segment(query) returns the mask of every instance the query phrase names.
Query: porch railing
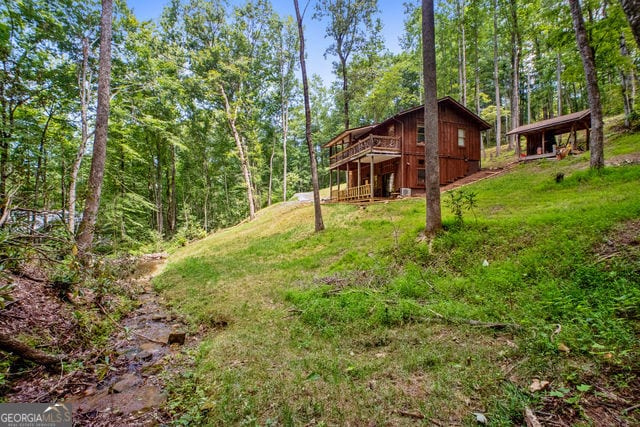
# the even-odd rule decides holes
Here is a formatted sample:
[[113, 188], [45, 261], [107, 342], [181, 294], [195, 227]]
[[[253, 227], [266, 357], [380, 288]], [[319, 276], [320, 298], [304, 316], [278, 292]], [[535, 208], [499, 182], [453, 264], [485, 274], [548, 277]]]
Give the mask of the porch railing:
[[371, 197], [371, 188], [370, 184], [366, 184], [368, 185], [363, 185], [349, 188], [342, 190], [336, 190], [332, 191], [331, 195], [331, 199], [338, 201], [349, 201], [354, 200], [367, 199]]
[[339, 163], [344, 163], [344, 160], [354, 159], [363, 154], [370, 152], [382, 154], [396, 154], [400, 152], [400, 138], [398, 137], [371, 135], [354, 143], [345, 149], [337, 153], [330, 157], [330, 165], [332, 166]]

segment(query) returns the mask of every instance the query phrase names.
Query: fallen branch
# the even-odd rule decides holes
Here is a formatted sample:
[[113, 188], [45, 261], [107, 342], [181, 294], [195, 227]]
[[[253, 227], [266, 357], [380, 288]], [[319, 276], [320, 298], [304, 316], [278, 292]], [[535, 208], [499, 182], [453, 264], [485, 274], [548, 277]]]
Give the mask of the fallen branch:
[[528, 407], [526, 407], [525, 410], [525, 420], [527, 427], [542, 427], [542, 425], [538, 419], [533, 411]]
[[62, 361], [64, 360], [64, 356], [56, 357], [31, 347], [3, 333], [0, 333], [0, 350], [12, 353], [22, 358], [44, 366], [51, 370], [60, 371], [62, 370]]
[[424, 415], [418, 412], [412, 412], [401, 410], [394, 410], [393, 412], [397, 413], [399, 415], [411, 418], [418, 419], [424, 419], [425, 417]]
[[127, 329], [121, 325], [111, 317], [104, 307], [96, 301], [96, 303], [103, 313], [115, 326], [124, 331], [128, 334], [129, 333], [151, 342], [164, 345], [168, 343], [160, 341], [151, 338], [139, 333]]
[[[487, 322], [470, 319], [456, 318], [450, 318], [438, 313], [431, 309], [426, 309], [435, 315], [439, 319], [447, 323], [458, 324], [467, 324], [473, 326], [490, 328], [495, 329], [504, 329], [509, 328], [518, 329], [522, 327], [517, 324], [501, 323]], [[426, 319], [429, 320], [434, 320], [432, 319]]]
[[602, 255], [597, 258], [596, 262], [599, 263], [607, 260], [619, 255], [619, 251], [615, 251], [606, 255]]
[[634, 405], [624, 409], [622, 412], [626, 414], [636, 409], [640, 408], [640, 404], [635, 404], [637, 405]]
[[0, 217], [0, 228], [2, 228], [7, 222], [9, 220], [10, 214], [12, 210], [11, 206], [13, 197], [17, 194], [19, 187], [17, 187], [10, 190], [6, 196], [5, 204], [2, 208], [2, 214]]

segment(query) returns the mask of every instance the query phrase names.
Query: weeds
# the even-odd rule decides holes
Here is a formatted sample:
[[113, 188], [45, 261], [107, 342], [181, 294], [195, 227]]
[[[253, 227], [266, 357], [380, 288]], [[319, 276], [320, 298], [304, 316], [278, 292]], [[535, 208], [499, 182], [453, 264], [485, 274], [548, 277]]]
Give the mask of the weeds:
[[451, 191], [447, 193], [448, 197], [444, 199], [444, 205], [448, 207], [455, 219], [455, 224], [459, 227], [463, 225], [464, 221], [464, 212], [467, 211], [473, 213], [475, 218], [475, 213], [473, 210], [477, 205], [477, 193], [466, 190], [460, 190], [458, 191]]
[[[424, 222], [424, 200], [413, 200], [369, 206], [366, 211], [343, 205], [325, 206], [327, 230], [319, 235], [312, 232], [312, 208], [279, 206], [266, 210], [255, 222], [238, 226], [181, 250], [155, 284], [173, 304], [197, 325], [224, 315], [230, 325], [223, 330], [211, 330], [206, 337], [210, 342], [191, 378], [183, 378], [185, 389], [200, 387], [191, 403], [177, 400], [198, 423], [308, 424], [313, 423], [344, 424], [372, 420], [380, 424], [401, 424], [397, 411], [423, 414], [427, 423], [471, 422], [473, 412], [484, 413], [492, 425], [523, 424], [523, 407], [539, 403], [540, 396], [526, 393], [527, 380], [534, 376], [560, 381], [573, 372], [572, 385], [591, 384], [582, 378], [607, 367], [639, 367], [637, 335], [640, 299], [637, 259], [625, 255], [598, 262], [593, 250], [614, 225], [639, 218], [640, 196], [636, 190], [640, 167], [607, 168], [602, 174], [574, 170], [583, 162], [575, 158], [575, 163], [528, 165], [502, 177], [476, 184], [472, 190], [448, 195], [456, 207], [444, 219], [456, 224], [435, 237], [430, 248], [415, 239]], [[483, 329], [464, 323], [431, 322], [436, 313], [446, 318], [521, 324], [518, 331]], [[566, 178], [556, 185], [548, 172], [563, 172]], [[572, 389], [569, 397], [590, 394], [591, 390]], [[196, 399], [216, 402], [207, 411]], [[477, 221], [462, 225], [467, 213], [472, 213]], [[587, 360], [584, 370], [576, 370], [575, 365]]]

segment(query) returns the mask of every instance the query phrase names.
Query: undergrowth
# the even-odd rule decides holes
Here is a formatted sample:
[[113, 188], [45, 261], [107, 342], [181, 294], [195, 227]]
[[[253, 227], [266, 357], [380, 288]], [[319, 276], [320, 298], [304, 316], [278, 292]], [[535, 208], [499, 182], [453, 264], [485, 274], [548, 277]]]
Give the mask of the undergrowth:
[[[475, 423], [474, 413], [483, 413], [494, 426], [523, 423], [523, 407], [539, 404], [553, 392], [567, 387], [578, 406], [592, 378], [609, 371], [621, 373], [613, 382], [622, 390], [640, 367], [638, 340], [640, 312], [640, 257], [620, 254], [604, 257], [597, 251], [617, 229], [640, 219], [640, 166], [611, 167], [597, 172], [584, 170], [584, 157], [562, 162], [544, 161], [517, 167], [510, 174], [473, 185], [475, 221], [459, 222], [454, 215], [444, 214], [445, 229], [429, 242], [418, 237], [424, 225], [424, 200], [411, 200], [358, 208], [346, 205], [323, 206], [327, 230], [316, 235], [312, 230], [312, 208], [280, 205], [261, 213], [257, 220], [220, 233], [179, 251], [155, 285], [195, 325], [210, 325], [196, 367], [176, 389], [171, 401], [202, 424], [342, 424], [363, 421], [398, 424], [410, 413], [442, 423]], [[533, 393], [527, 389], [532, 378], [546, 378], [553, 383], [551, 391]], [[180, 394], [192, 384], [198, 391], [192, 396]], [[556, 183], [557, 173], [564, 173], [565, 179]]]

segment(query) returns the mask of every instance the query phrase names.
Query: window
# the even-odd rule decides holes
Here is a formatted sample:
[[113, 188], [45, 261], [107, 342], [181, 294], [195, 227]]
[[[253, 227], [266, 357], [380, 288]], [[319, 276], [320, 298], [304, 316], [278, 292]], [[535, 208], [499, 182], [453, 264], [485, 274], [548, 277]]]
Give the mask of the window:
[[417, 179], [417, 184], [420, 185], [424, 185], [425, 183], [425, 169], [418, 169], [417, 172], [418, 172]]
[[465, 147], [465, 129], [459, 128], [458, 129], [458, 147]]
[[424, 144], [425, 142], [425, 137], [424, 124], [420, 123], [418, 123], [417, 128], [417, 143], [420, 144]]

